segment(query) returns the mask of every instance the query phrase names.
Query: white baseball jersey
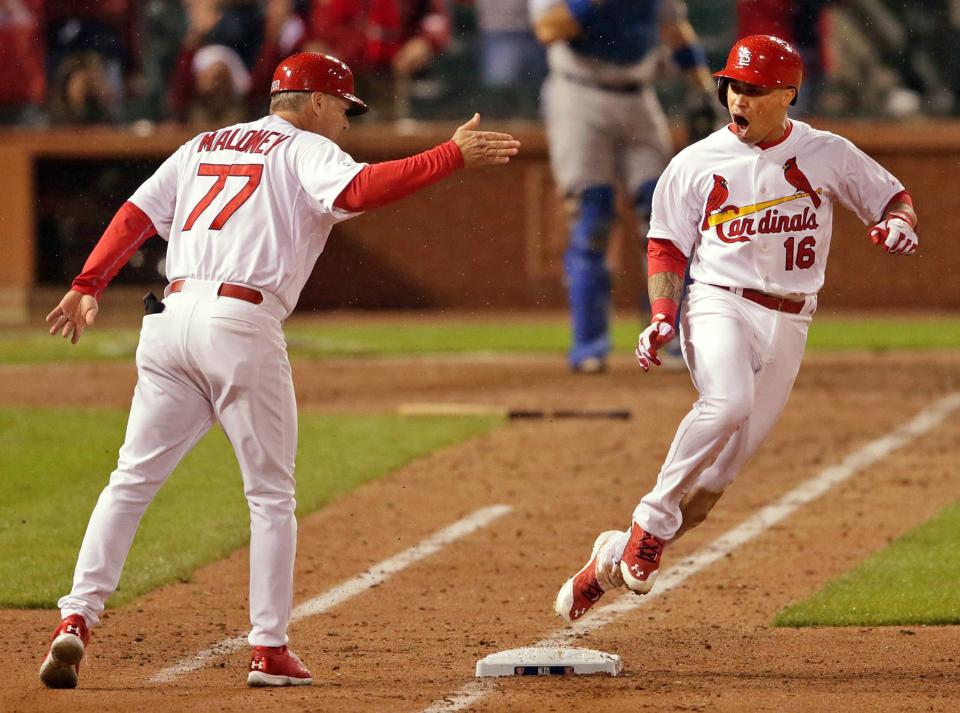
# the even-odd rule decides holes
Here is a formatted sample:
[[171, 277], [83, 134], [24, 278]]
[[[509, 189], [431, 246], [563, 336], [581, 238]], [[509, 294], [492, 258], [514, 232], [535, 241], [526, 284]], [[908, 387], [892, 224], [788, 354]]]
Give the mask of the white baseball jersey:
[[695, 281], [730, 287], [749, 288], [781, 296], [815, 294], [822, 288], [831, 238], [834, 200], [842, 203], [866, 223], [877, 221], [892, 197], [904, 189], [900, 181], [846, 139], [794, 120], [786, 138], [765, 150], [742, 142], [725, 127], [677, 154], [662, 175], [655, 190], [649, 237], [672, 240], [685, 255], [692, 256], [690, 274]]
[[279, 116], [271, 115], [252, 122], [244, 123], [201, 134], [179, 148], [129, 199], [148, 215], [161, 236], [169, 241], [165, 268], [169, 280], [189, 278], [247, 285], [274, 294], [290, 314], [335, 224], [356, 214], [334, 208], [334, 200], [365, 165], [354, 160], [329, 139], [297, 128]]

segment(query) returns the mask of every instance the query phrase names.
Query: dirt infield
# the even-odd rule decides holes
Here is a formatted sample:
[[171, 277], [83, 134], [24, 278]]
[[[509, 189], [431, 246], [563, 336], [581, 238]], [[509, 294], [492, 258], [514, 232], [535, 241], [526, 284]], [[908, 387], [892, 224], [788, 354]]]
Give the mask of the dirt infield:
[[[246, 628], [246, 551], [199, 570], [192, 582], [170, 585], [110, 614], [95, 632], [77, 691], [44, 691], [35, 675], [57, 615], [51, 611], [2, 611], [8, 644], [1, 655], [0, 711], [24, 713], [43, 711], [420, 711], [472, 681], [475, 660], [496, 650], [532, 644], [561, 628], [551, 609], [556, 588], [583, 563], [598, 530], [626, 526], [636, 500], [650, 487], [676, 426], [695, 396], [686, 373], [645, 375], [624, 358], [605, 376], [574, 377], [557, 357], [488, 359], [454, 357], [296, 362], [294, 368], [301, 409], [384, 412], [410, 400], [485, 403], [522, 408], [631, 408], [634, 420], [512, 422], [484, 436], [434, 454], [359, 490], [301, 521], [296, 603], [312, 598], [481, 507], [503, 502], [514, 511], [329, 612], [298, 622], [291, 630], [291, 644], [313, 671], [315, 684], [307, 689], [249, 690], [243, 686], [247, 652], [239, 652], [168, 684], [149, 683], [151, 675]], [[950, 626], [787, 630], [769, 628], [773, 616], [960, 497], [960, 414], [954, 412], [942, 425], [857, 475], [678, 587], [576, 643], [621, 654], [626, 670], [624, 677], [513, 679], [493, 683], [471, 710], [500, 711], [920, 711], [960, 711], [960, 632]], [[821, 355], [808, 358], [780, 425], [704, 524], [667, 551], [665, 567], [700, 549], [788, 490], [907, 420], [939, 398], [960, 388], [960, 353]], [[2, 405], [127, 406], [136, 373], [129, 363], [76, 367], [1, 367]]]

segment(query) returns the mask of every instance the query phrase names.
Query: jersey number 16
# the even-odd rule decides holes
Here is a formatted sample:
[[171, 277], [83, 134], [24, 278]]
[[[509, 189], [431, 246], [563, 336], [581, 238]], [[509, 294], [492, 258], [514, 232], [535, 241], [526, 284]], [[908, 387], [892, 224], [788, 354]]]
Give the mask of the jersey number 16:
[[212, 230], [220, 230], [229, 219], [253, 193], [260, 183], [264, 167], [262, 164], [211, 164], [201, 163], [198, 169], [197, 176], [216, 176], [217, 180], [190, 213], [182, 228], [182, 232], [191, 230], [199, 216], [207, 209], [216, 197], [224, 190], [228, 177], [244, 177], [248, 180], [241, 189], [223, 208], [214, 218], [209, 227]]
[[812, 236], [807, 236], [797, 241], [796, 237], [789, 237], [784, 241], [785, 253], [785, 271], [792, 271], [795, 267], [799, 269], [808, 269], [814, 264], [816, 256], [814, 249], [815, 245], [815, 238]]

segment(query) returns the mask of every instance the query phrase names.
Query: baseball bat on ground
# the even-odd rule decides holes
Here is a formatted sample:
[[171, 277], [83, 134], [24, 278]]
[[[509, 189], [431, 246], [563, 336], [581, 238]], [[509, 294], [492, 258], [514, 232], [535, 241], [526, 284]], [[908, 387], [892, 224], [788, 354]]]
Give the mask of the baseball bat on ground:
[[587, 409], [522, 409], [482, 404], [444, 403], [408, 403], [399, 405], [398, 414], [405, 416], [499, 416], [510, 420], [533, 419], [600, 419], [629, 420], [632, 416], [632, 411], [624, 409], [599, 410]]

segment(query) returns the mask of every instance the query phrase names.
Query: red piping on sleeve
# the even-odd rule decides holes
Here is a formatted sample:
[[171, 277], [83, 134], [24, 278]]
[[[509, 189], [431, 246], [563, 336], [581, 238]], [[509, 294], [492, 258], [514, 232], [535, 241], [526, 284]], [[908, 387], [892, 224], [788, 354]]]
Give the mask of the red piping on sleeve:
[[344, 189], [333, 203], [336, 208], [352, 212], [359, 212], [376, 208], [399, 200], [445, 178], [463, 166], [463, 157], [457, 144], [451, 140], [436, 147], [403, 159], [368, 165], [361, 170]]
[[117, 212], [85, 263], [82, 272], [73, 281], [71, 289], [98, 299], [120, 269], [149, 237], [156, 235], [157, 231], [149, 217], [138, 207], [128, 200]]

